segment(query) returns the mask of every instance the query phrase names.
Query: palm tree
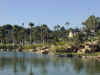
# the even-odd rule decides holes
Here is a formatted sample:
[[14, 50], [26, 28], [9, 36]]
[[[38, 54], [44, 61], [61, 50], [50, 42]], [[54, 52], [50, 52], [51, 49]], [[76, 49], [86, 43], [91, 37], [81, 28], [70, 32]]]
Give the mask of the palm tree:
[[71, 24], [69, 22], [65, 22], [64, 26], [65, 25], [67, 27]]
[[[65, 22], [64, 26], [65, 25], [68, 29], [68, 26], [71, 24], [69, 22]], [[66, 32], [67, 34], [67, 31]]]
[[18, 30], [18, 26], [16, 25], [14, 26], [13, 27], [13, 44], [16, 44], [17, 42], [17, 38]]
[[53, 28], [58, 32], [59, 28], [60, 30], [60, 25], [58, 24]]
[[3, 44], [3, 40], [5, 39], [5, 31], [1, 26], [0, 28], [0, 36], [1, 44]]
[[4, 30], [6, 38], [5, 39], [6, 43], [8, 43], [11, 39], [11, 34], [12, 26], [9, 24], [5, 24], [5, 26], [4, 24], [2, 28], [4, 29]]
[[34, 25], [35, 24], [31, 22], [29, 23], [30, 29], [30, 44], [32, 44], [32, 28]]
[[48, 40], [48, 30], [49, 30], [46, 24], [42, 24], [41, 27], [41, 43], [44, 44], [42, 45], [47, 44]]
[[47, 44], [48, 40], [48, 29], [47, 25], [44, 24], [43, 26], [44, 32], [44, 43]]
[[30, 71], [29, 75], [34, 75], [34, 73], [32, 71], [32, 57], [31, 55], [30, 62]]
[[26, 36], [25, 38], [26, 34], [26, 30], [24, 28], [24, 21], [22, 24], [24, 30], [23, 31], [23, 35], [22, 46], [24, 45], [26, 41]]
[[60, 25], [58, 24], [54, 26], [55, 31], [56, 35], [55, 37], [57, 41], [58, 40], [59, 41], [60, 36], [59, 32], [60, 34]]
[[41, 26], [41, 41], [44, 46], [45, 42], [45, 38], [44, 40], [45, 34], [45, 27], [42, 23]]

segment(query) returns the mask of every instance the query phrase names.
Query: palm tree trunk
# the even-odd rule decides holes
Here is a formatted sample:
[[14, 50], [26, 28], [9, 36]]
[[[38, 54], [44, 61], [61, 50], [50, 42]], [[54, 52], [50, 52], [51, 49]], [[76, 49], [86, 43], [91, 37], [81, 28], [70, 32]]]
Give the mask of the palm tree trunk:
[[30, 33], [30, 43], [32, 46], [32, 28], [31, 26]]

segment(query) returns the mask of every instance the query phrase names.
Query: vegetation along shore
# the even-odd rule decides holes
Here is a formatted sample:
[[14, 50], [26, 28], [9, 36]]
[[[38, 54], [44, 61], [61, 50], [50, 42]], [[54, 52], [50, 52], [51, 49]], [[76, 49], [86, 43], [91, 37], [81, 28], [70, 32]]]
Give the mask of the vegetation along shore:
[[69, 28], [68, 26], [72, 27], [70, 22], [65, 22], [65, 24], [59, 24], [55, 25], [53, 29], [51, 29], [45, 24], [35, 25], [35, 23], [31, 22], [29, 24], [29, 28], [25, 28], [24, 25], [26, 24], [22, 23], [22, 27], [21, 25], [15, 25], [7, 24], [0, 26], [0, 51], [18, 51], [33, 52], [43, 54], [58, 54], [63, 55], [70, 54], [81, 55], [85, 55], [90, 54], [99, 55], [100, 49], [100, 17], [99, 17], [92, 15], [87, 18], [87, 19], [82, 22], [83, 25], [82, 28]]

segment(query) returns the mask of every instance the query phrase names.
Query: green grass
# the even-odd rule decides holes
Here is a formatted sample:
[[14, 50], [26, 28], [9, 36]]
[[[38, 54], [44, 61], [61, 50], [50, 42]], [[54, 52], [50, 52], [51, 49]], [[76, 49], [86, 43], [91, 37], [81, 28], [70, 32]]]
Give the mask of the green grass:
[[10, 44], [0, 44], [0, 49], [15, 49], [19, 46], [16, 45]]
[[68, 53], [59, 53], [59, 52], [55, 54], [59, 55], [63, 54], [64, 55], [70, 54], [74, 55], [78, 56], [76, 55], [87, 56], [99, 56], [100, 54], [100, 52], [91, 53], [85, 54], [87, 53], [83, 54], [79, 54], [74, 52]]
[[38, 47], [43, 47], [43, 45], [41, 44], [35, 44], [31, 45], [24, 45], [24, 47], [22, 48], [27, 49], [34, 49]]

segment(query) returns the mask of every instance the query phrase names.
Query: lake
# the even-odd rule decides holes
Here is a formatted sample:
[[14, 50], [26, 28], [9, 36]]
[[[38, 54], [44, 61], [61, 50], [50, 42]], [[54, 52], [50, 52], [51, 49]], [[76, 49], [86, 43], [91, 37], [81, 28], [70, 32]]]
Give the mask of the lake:
[[0, 75], [100, 75], [100, 61], [94, 58], [89, 58], [85, 59], [77, 57], [70, 58], [64, 57], [63, 58], [54, 56], [42, 55], [30, 53], [23, 53], [17, 52], [19, 53], [11, 52], [1, 52], [0, 55]]

